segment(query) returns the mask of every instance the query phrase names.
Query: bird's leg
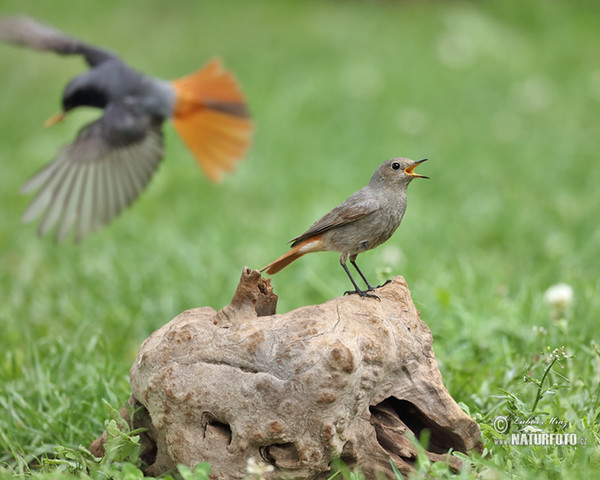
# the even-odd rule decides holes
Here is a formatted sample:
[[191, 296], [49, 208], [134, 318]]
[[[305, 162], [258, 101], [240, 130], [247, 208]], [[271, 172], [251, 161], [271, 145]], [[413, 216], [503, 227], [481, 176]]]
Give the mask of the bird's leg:
[[371, 291], [375, 290], [375, 287], [373, 287], [359, 268], [357, 264], [356, 263], [357, 254], [356, 254], [349, 256], [349, 259], [351, 263], [359, 274], [367, 286], [367, 291]]
[[347, 267], [346, 262], [347, 254], [343, 253], [340, 258], [340, 263], [355, 288], [355, 291], [347, 291], [343, 294], [357, 294], [362, 297], [368, 297], [372, 298], [379, 299], [376, 295], [370, 294], [360, 289], [356, 283]]
[[378, 287], [373, 287], [368, 281], [365, 276], [359, 268], [356, 262], [357, 255], [353, 255], [348, 258], [354, 267], [360, 275], [363, 280], [368, 287], [368, 291], [373, 291], [377, 288], [380, 288], [388, 284], [393, 280], [390, 279], [386, 280], [383, 284], [376, 286]]

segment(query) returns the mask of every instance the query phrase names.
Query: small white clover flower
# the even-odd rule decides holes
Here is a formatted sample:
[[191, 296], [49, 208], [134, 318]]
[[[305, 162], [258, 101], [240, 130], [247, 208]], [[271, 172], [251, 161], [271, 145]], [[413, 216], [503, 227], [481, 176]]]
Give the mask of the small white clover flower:
[[559, 283], [548, 288], [544, 294], [543, 298], [545, 303], [559, 310], [564, 310], [573, 303], [574, 295], [572, 287], [570, 285], [563, 283]]

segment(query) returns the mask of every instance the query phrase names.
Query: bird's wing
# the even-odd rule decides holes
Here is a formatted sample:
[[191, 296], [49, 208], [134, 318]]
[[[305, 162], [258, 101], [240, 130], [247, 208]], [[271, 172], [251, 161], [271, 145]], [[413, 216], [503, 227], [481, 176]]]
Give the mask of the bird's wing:
[[21, 194], [40, 189], [23, 215], [23, 222], [30, 222], [44, 212], [38, 231], [43, 236], [56, 225], [55, 240], [61, 242], [75, 226], [75, 241], [79, 242], [88, 234], [108, 223], [126, 207], [132, 203], [149, 182], [163, 157], [163, 140], [160, 123], [146, 115], [137, 113], [129, 105], [110, 103], [101, 118], [83, 127], [74, 142], [62, 149], [55, 160], [39, 171], [22, 186]]
[[292, 247], [309, 238], [337, 227], [353, 222], [374, 212], [379, 208], [379, 202], [374, 198], [369, 198], [363, 188], [357, 192], [337, 207], [317, 221], [304, 233], [290, 241]]
[[0, 40], [38, 50], [54, 51], [59, 54], [67, 55], [72, 54], [81, 54], [85, 56], [86, 60], [90, 66], [94, 66], [108, 59], [117, 57], [115, 54], [107, 50], [91, 46], [80, 41], [52, 27], [26, 16], [14, 16], [12, 17], [0, 17]]

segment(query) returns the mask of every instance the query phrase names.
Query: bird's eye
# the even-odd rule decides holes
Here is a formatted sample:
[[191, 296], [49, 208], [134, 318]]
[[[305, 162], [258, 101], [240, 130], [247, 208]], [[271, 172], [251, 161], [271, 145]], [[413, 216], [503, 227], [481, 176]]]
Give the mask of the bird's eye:
[[398, 170], [400, 168], [400, 164], [398, 162], [394, 162], [392, 165], [392, 167], [394, 170]]

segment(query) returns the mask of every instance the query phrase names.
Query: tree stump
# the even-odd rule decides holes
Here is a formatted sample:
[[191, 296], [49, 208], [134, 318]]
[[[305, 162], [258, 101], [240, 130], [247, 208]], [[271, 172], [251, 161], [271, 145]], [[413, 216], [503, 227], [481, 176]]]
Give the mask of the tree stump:
[[[185, 311], [151, 335], [142, 345], [130, 373], [132, 396], [130, 403], [143, 405], [146, 410], [135, 418], [133, 427], [148, 426], [144, 439], [150, 474], [157, 475], [181, 463], [191, 467], [202, 460], [212, 463], [212, 479], [244, 479], [248, 459], [255, 458], [275, 467], [267, 478], [327, 479], [331, 474], [331, 458], [338, 457], [352, 468], [360, 468], [369, 480], [379, 473], [392, 476], [390, 457], [403, 475], [412, 471], [417, 452], [412, 439], [426, 429], [430, 432], [426, 454], [432, 461], [447, 461], [454, 470], [460, 468], [461, 460], [447, 453], [452, 450], [465, 453], [482, 448], [479, 425], [462, 411], [445, 389], [432, 349], [432, 336], [415, 307], [404, 279], [399, 276], [376, 292], [380, 300], [352, 295], [276, 315], [277, 298], [269, 282], [258, 272], [245, 268], [232, 302], [219, 311], [206, 307]], [[102, 453], [102, 439], [98, 439], [91, 448], [97, 454]]]

